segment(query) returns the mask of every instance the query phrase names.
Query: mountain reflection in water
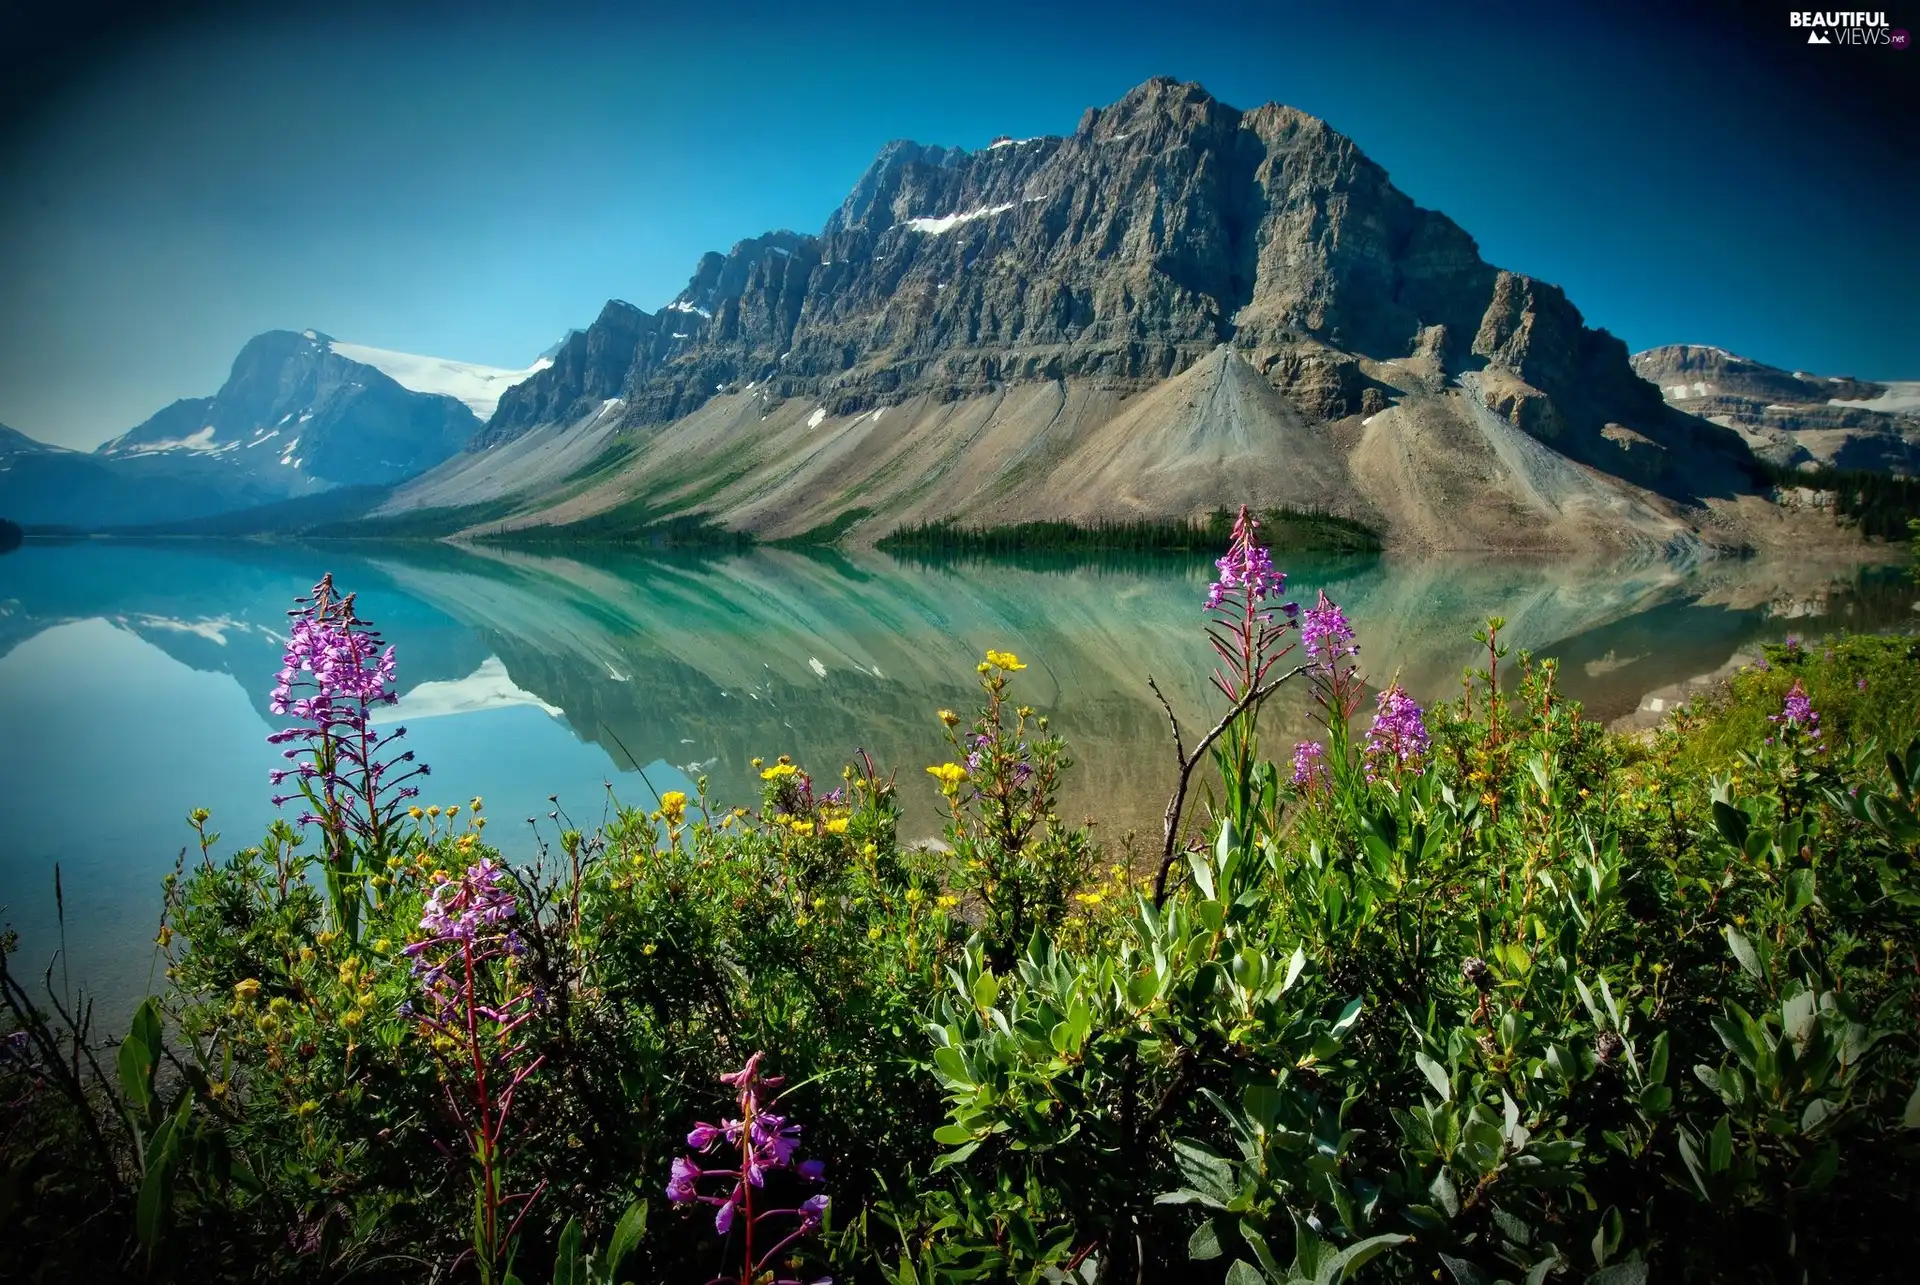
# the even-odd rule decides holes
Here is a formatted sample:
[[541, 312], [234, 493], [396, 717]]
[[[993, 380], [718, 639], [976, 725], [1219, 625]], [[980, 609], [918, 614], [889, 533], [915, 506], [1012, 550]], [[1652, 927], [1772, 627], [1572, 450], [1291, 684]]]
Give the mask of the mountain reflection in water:
[[[885, 556], [760, 549], [722, 557], [375, 544], [34, 543], [0, 562], [0, 806], [13, 821], [0, 841], [0, 897], [34, 961], [51, 950], [51, 865], [62, 861], [71, 929], [120, 956], [152, 936], [160, 881], [187, 835], [179, 820], [191, 806], [211, 806], [227, 847], [243, 844], [271, 817], [265, 772], [277, 763], [266, 702], [291, 600], [329, 569], [398, 648], [401, 703], [392, 712], [435, 768], [427, 799], [449, 803], [483, 793], [496, 820], [487, 837], [523, 859], [537, 850], [524, 819], [562, 808], [587, 823], [604, 810], [603, 781], [632, 804], [705, 775], [719, 803], [754, 805], [760, 784], [750, 760], [787, 754], [829, 781], [859, 748], [898, 773], [910, 838], [938, 831], [938, 795], [921, 768], [950, 757], [935, 710], [969, 711], [978, 692], [973, 667], [989, 646], [1020, 654], [1016, 698], [1050, 714], [1073, 751], [1062, 811], [1098, 817], [1107, 836], [1155, 830], [1172, 774], [1165, 716], [1146, 687], [1152, 675], [1189, 730], [1210, 725], [1219, 711], [1200, 606], [1212, 568], [1204, 559], [1053, 563], [907, 563]], [[1480, 662], [1469, 635], [1488, 614], [1506, 617], [1505, 641], [1562, 660], [1562, 689], [1601, 719], [1632, 717], [1652, 696], [1723, 668], [1742, 648], [1795, 631], [1903, 626], [1915, 597], [1901, 570], [1743, 561], [1688, 568], [1655, 561], [1594, 567], [1489, 560], [1289, 557], [1289, 593], [1306, 602], [1323, 588], [1353, 619], [1373, 681], [1401, 680], [1422, 702], [1457, 694], [1462, 668]], [[1260, 726], [1276, 758], [1312, 730], [1307, 688], [1296, 682], [1276, 696]]]

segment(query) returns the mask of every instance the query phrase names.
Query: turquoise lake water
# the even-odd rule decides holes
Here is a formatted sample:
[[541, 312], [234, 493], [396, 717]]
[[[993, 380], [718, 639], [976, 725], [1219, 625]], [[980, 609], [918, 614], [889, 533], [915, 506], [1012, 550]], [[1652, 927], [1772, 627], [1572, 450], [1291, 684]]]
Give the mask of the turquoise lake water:
[[[105, 1015], [126, 1011], [148, 981], [162, 880], [191, 838], [184, 815], [205, 805], [226, 847], [246, 846], [275, 816], [266, 773], [279, 762], [267, 700], [292, 599], [329, 570], [398, 648], [400, 704], [390, 715], [409, 726], [409, 743], [432, 768], [421, 803], [485, 798], [490, 838], [519, 860], [533, 859], [559, 808], [578, 825], [599, 820], [609, 793], [637, 805], [704, 775], [722, 803], [755, 803], [759, 782], [749, 760], [786, 753], [827, 778], [859, 748], [899, 772], [909, 838], [938, 833], [937, 794], [922, 769], [947, 757], [934, 710], [969, 707], [977, 659], [990, 646], [1020, 654], [1019, 698], [1050, 713], [1074, 750], [1065, 810], [1097, 817], [1109, 838], [1156, 829], [1172, 774], [1164, 717], [1145, 685], [1154, 676], [1188, 727], [1209, 725], [1218, 714], [1200, 608], [1212, 567], [1204, 561], [920, 565], [887, 557], [762, 550], [706, 559], [598, 551], [528, 552], [422, 544], [32, 543], [0, 562], [0, 912], [22, 935], [14, 967], [39, 975], [58, 947], [53, 871], [59, 866], [66, 919], [66, 977], [96, 989]], [[1722, 670], [1760, 642], [1839, 627], [1898, 628], [1914, 616], [1914, 591], [1899, 571], [1732, 561], [1682, 569], [1656, 561], [1584, 567], [1494, 561], [1282, 558], [1303, 601], [1323, 587], [1355, 621], [1372, 681], [1399, 679], [1423, 701], [1455, 695], [1481, 618], [1504, 614], [1511, 643], [1562, 660], [1562, 688], [1603, 719], [1652, 721], [1694, 680]], [[1311, 728], [1305, 689], [1282, 691], [1261, 724], [1269, 753], [1283, 755]]]

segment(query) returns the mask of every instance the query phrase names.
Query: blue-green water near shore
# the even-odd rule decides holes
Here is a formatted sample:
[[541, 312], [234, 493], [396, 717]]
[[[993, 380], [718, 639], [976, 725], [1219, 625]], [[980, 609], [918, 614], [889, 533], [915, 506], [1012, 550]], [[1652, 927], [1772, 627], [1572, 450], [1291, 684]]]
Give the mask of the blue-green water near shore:
[[[1151, 674], [1190, 727], [1216, 714], [1200, 608], [1211, 567], [1204, 560], [924, 564], [877, 555], [756, 550], [713, 558], [669, 558], [600, 550], [470, 550], [442, 545], [35, 542], [0, 560], [0, 912], [22, 935], [14, 967], [39, 974], [57, 948], [53, 869], [60, 867], [66, 925], [65, 974], [98, 990], [104, 1015], [125, 1010], [149, 978], [162, 879], [191, 840], [185, 813], [206, 805], [226, 847], [245, 846], [275, 817], [266, 773], [279, 762], [267, 702], [291, 600], [329, 570], [398, 648], [401, 701], [392, 713], [431, 770], [422, 803], [485, 798], [490, 838], [520, 860], [534, 857], [558, 810], [582, 826], [600, 819], [612, 794], [634, 804], [705, 775], [718, 801], [751, 805], [758, 796], [752, 758], [786, 753], [830, 779], [858, 748], [899, 772], [909, 837], [938, 832], [937, 795], [921, 768], [948, 757], [934, 710], [969, 707], [976, 661], [988, 646], [1020, 654], [1019, 698], [1051, 713], [1076, 757], [1066, 809], [1098, 818], [1111, 841], [1156, 827], [1172, 772], [1164, 715], [1145, 685]], [[1282, 558], [1303, 601], [1323, 587], [1355, 620], [1374, 682], [1398, 677], [1423, 701], [1455, 694], [1480, 619], [1502, 613], [1513, 645], [1561, 658], [1564, 689], [1605, 720], [1646, 718], [1760, 641], [1839, 628], [1900, 628], [1913, 617], [1914, 593], [1901, 570], [1732, 561], [1680, 568], [1657, 561], [1580, 567], [1483, 559]], [[1285, 754], [1310, 725], [1305, 689], [1283, 692], [1261, 724], [1271, 753]]]

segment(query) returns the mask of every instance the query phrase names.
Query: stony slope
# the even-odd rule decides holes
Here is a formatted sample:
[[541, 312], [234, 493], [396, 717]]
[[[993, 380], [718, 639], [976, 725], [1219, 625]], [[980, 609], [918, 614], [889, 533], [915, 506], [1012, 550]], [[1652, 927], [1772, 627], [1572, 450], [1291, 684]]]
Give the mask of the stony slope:
[[1706, 345], [1667, 345], [1636, 354], [1631, 360], [1636, 373], [1657, 386], [1670, 405], [1738, 431], [1759, 456], [1785, 466], [1818, 465], [1894, 472], [1912, 476], [1920, 472], [1920, 382], [1877, 383], [1846, 376], [1823, 376], [1782, 370]]
[[864, 509], [855, 538], [928, 516], [994, 521], [1063, 517], [1184, 516], [1242, 500], [1317, 505], [1378, 522], [1393, 543], [1434, 547], [1578, 548], [1691, 539], [1708, 503], [1750, 490], [1747, 450], [1737, 434], [1671, 408], [1632, 369], [1620, 341], [1589, 327], [1557, 287], [1487, 265], [1463, 229], [1408, 199], [1348, 140], [1317, 119], [1277, 104], [1242, 113], [1194, 86], [1159, 78], [1084, 116], [1071, 136], [1001, 141], [979, 151], [889, 143], [818, 236], [776, 231], [703, 258], [682, 294], [656, 314], [617, 301], [560, 348], [551, 367], [509, 390], [471, 449], [398, 492], [387, 512], [483, 505], [492, 527], [638, 519], [691, 510], [768, 536], [794, 535]]

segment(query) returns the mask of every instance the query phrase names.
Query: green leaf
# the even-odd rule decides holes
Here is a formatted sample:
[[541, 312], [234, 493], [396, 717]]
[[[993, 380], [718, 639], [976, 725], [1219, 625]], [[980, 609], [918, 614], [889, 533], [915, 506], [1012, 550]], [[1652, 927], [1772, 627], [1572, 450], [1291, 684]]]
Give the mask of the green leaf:
[[150, 1069], [152, 1065], [152, 1058], [148, 1048], [137, 1035], [129, 1035], [120, 1045], [117, 1058], [118, 1076], [122, 1092], [132, 1107], [144, 1114], [148, 1109], [151, 1099]]
[[1667, 1073], [1669, 1060], [1669, 1045], [1667, 1033], [1663, 1031], [1654, 1040], [1647, 1078], [1655, 1084], [1664, 1082]]
[[1791, 871], [1786, 879], [1787, 899], [1786, 913], [1791, 918], [1815, 900], [1815, 876], [1812, 869], [1803, 867]]
[[1225, 1279], [1225, 1285], [1268, 1285], [1267, 1279], [1251, 1264], [1243, 1260], [1236, 1260], [1228, 1269]]
[[993, 1008], [999, 992], [999, 978], [990, 971], [983, 971], [975, 981], [972, 988], [971, 997], [976, 1007], [983, 1010]]
[[951, 1047], [941, 1047], [934, 1050], [933, 1060], [936, 1071], [941, 1075], [954, 1087], [974, 1087], [973, 1077], [959, 1051]]
[[[1213, 900], [1215, 896], [1214, 871], [1211, 861], [1207, 855], [1201, 852], [1189, 851], [1187, 855], [1195, 884], [1205, 899]], [[1230, 823], [1222, 822], [1222, 841], [1230, 831]]]
[[1711, 806], [1717, 828], [1733, 847], [1744, 850], [1749, 830], [1749, 819], [1745, 813], [1722, 800], [1716, 799]]
[[1188, 1251], [1189, 1259], [1203, 1261], [1221, 1257], [1225, 1250], [1226, 1244], [1232, 1240], [1231, 1223], [1218, 1218], [1209, 1218], [1194, 1230], [1189, 1240]]
[[1414, 1055], [1416, 1064], [1443, 1099], [1450, 1101], [1452, 1097], [1450, 1081], [1445, 1069], [1423, 1051], [1416, 1050]]
[[1920, 1128], [1920, 1084], [1917, 1084], [1915, 1090], [1906, 1103], [1901, 1122], [1903, 1127], [1910, 1128]]
[[1191, 1139], [1175, 1139], [1172, 1144], [1176, 1165], [1185, 1179], [1198, 1191], [1226, 1204], [1239, 1192], [1232, 1165], [1226, 1159], [1203, 1144]]
[[1323, 1260], [1315, 1278], [1316, 1285], [1336, 1285], [1349, 1279], [1353, 1273], [1389, 1248], [1408, 1241], [1411, 1237], [1401, 1234], [1383, 1234], [1366, 1238]]
[[553, 1278], [554, 1285], [589, 1285], [587, 1266], [581, 1251], [582, 1235], [578, 1217], [569, 1219], [560, 1236], [556, 1250]]
[[974, 1140], [974, 1131], [956, 1124], [948, 1123], [933, 1130], [933, 1139], [945, 1146], [959, 1146]]
[[1446, 1170], [1443, 1166], [1436, 1175], [1428, 1190], [1438, 1206], [1451, 1218], [1459, 1217], [1460, 1207], [1457, 1189]]
[[980, 1145], [979, 1140], [967, 1144], [954, 1151], [942, 1154], [933, 1163], [930, 1169], [934, 1172], [938, 1172], [952, 1165], [962, 1163], [974, 1153]]
[[1587, 1278], [1586, 1285], [1646, 1285], [1649, 1278], [1649, 1270], [1647, 1264], [1640, 1262], [1625, 1262], [1603, 1268]]
[[1732, 925], [1725, 927], [1725, 935], [1731, 950], [1741, 967], [1750, 975], [1756, 979], [1764, 979], [1764, 969], [1752, 943]]
[[1494, 1280], [1482, 1269], [1469, 1261], [1441, 1252], [1439, 1259], [1453, 1277], [1455, 1285], [1494, 1285]]
[[1715, 1174], [1725, 1172], [1730, 1166], [1732, 1153], [1731, 1118], [1723, 1115], [1708, 1138], [1709, 1151], [1708, 1155], [1709, 1171]]
[[1290, 958], [1285, 976], [1281, 988], [1283, 994], [1292, 987], [1303, 971], [1307, 962], [1302, 946], [1297, 945], [1295, 950]]
[[604, 1268], [609, 1282], [618, 1279], [618, 1273], [625, 1260], [638, 1245], [645, 1232], [649, 1208], [646, 1199], [636, 1199], [629, 1206], [616, 1225], [605, 1257]]
[[131, 1034], [140, 1040], [153, 1056], [157, 1064], [157, 1056], [163, 1042], [162, 1023], [156, 1001], [149, 996], [137, 1009], [131, 1024]]

